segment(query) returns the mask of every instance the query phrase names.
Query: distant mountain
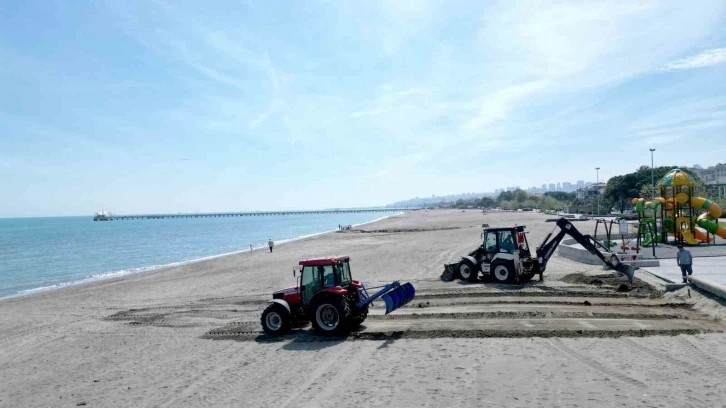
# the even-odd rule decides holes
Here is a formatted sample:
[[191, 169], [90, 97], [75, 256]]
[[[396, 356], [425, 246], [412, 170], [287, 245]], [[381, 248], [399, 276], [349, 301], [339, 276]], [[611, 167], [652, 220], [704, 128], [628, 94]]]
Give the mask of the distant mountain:
[[460, 199], [464, 199], [465, 200], [479, 198], [488, 196], [492, 197], [496, 195], [493, 193], [463, 193], [461, 194], [439, 196], [433, 195], [430, 197], [418, 197], [389, 204], [387, 207], [401, 208], [402, 207], [415, 207], [432, 206], [444, 203], [449, 203], [454, 202]]

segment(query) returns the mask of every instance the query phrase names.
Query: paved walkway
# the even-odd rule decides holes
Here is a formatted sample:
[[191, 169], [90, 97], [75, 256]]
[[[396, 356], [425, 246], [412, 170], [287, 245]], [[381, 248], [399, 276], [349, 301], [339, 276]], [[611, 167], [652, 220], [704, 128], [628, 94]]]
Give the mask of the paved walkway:
[[[694, 263], [693, 265], [694, 275], [706, 280], [726, 286], [726, 257], [704, 257], [700, 258], [694, 255]], [[644, 270], [676, 283], [680, 283], [682, 279], [680, 269], [677, 264], [675, 259], [660, 259], [660, 267], [643, 267]]]

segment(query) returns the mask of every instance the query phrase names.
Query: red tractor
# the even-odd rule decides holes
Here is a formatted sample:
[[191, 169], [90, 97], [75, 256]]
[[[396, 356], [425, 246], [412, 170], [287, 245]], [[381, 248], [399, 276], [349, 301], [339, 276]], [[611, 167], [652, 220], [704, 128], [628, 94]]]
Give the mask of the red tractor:
[[274, 292], [269, 305], [262, 314], [261, 321], [263, 329], [267, 334], [276, 335], [286, 333], [293, 324], [300, 325], [310, 321], [316, 331], [323, 334], [340, 334], [360, 326], [367, 317], [369, 304], [381, 297], [386, 305], [386, 314], [410, 302], [415, 297], [415, 290], [410, 283], [401, 284], [397, 281], [377, 288], [378, 292], [369, 296], [367, 288], [359, 281], [352, 279], [348, 256], [339, 256], [309, 259], [298, 262], [300, 267], [293, 270], [295, 277], [300, 269], [300, 277], [296, 286]]

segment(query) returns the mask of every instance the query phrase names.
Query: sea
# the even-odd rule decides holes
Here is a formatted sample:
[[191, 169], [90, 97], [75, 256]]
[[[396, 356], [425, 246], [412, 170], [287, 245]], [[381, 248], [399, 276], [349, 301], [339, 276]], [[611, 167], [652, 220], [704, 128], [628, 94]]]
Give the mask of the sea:
[[0, 299], [92, 281], [116, 277], [228, 254], [266, 248], [269, 238], [277, 244], [335, 230], [341, 225], [358, 225], [394, 215], [395, 211], [394, 212], [356, 213], [256, 216], [213, 218], [193, 218], [130, 220], [94, 222], [91, 216], [34, 218], [0, 218]]

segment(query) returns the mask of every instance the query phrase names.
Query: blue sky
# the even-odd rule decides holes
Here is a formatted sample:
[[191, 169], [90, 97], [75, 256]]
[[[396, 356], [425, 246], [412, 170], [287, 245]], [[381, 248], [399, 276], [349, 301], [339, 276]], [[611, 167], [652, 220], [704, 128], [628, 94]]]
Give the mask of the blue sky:
[[656, 148], [656, 165], [713, 165], [726, 159], [726, 4], [722, 0], [697, 2], [625, 1], [490, 2], [430, 1], [310, 2], [81, 0], [70, 2], [28, 1], [2, 3], [0, 14], [0, 216], [81, 215], [104, 209], [118, 213], [297, 209], [377, 205], [418, 196], [487, 191], [512, 185], [528, 186], [560, 181], [592, 180], [599, 165], [601, 180], [650, 163], [650, 147]]

